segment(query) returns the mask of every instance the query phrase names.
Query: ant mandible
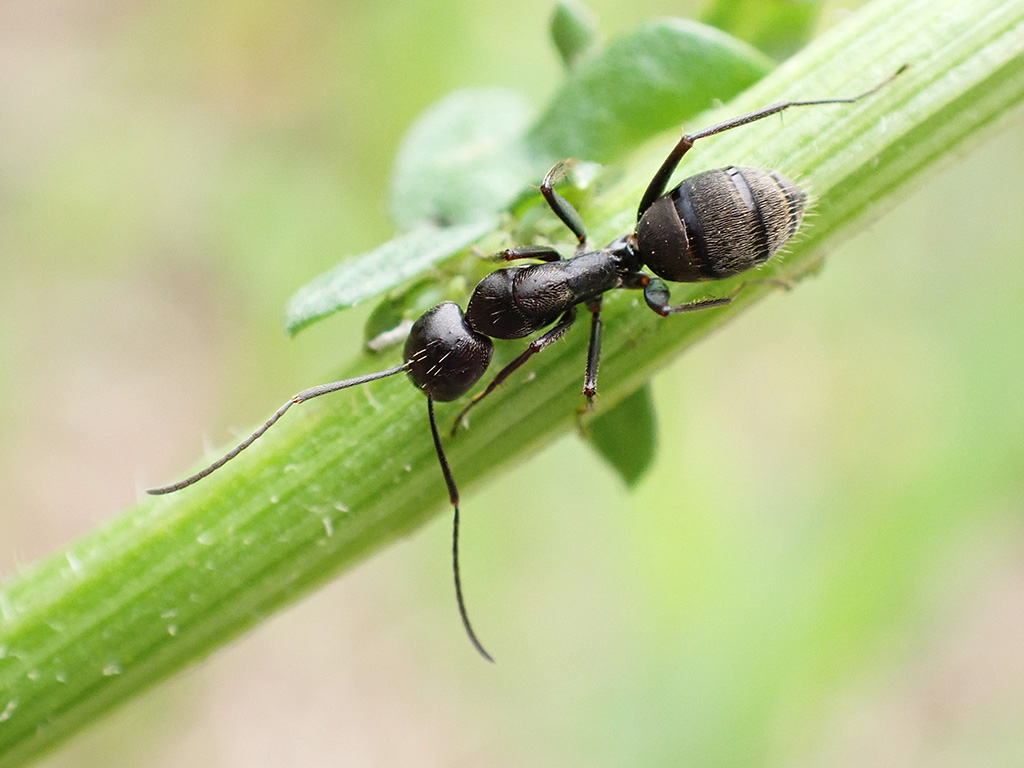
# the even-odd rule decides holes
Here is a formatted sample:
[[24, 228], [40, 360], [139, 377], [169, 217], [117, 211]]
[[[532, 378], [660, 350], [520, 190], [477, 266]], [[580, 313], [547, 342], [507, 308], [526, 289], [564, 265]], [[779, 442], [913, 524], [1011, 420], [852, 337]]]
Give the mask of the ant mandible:
[[563, 337], [574, 322], [581, 303], [592, 315], [583, 393], [591, 405], [596, 393], [602, 331], [601, 308], [603, 293], [619, 288], [642, 290], [647, 306], [661, 316], [725, 306], [736, 294], [672, 305], [666, 282], [694, 282], [726, 279], [767, 262], [799, 229], [808, 198], [796, 184], [779, 173], [758, 168], [733, 166], [704, 172], [688, 178], [665, 194], [665, 189], [678, 164], [697, 141], [796, 107], [854, 103], [876, 92], [904, 70], [905, 66], [881, 83], [853, 97], [778, 102], [681, 137], [651, 180], [639, 203], [636, 229], [595, 251], [586, 251], [586, 231], [580, 214], [553, 187], [565, 173], [565, 163], [557, 163], [547, 174], [539, 190], [553, 212], [572, 231], [578, 242], [576, 254], [567, 260], [549, 246], [531, 245], [504, 250], [498, 256], [508, 261], [534, 259], [541, 263], [501, 268], [487, 275], [475, 287], [464, 314], [455, 302], [443, 302], [424, 313], [412, 326], [404, 348], [404, 363], [391, 369], [305, 389], [283, 404], [260, 428], [221, 458], [180, 482], [147, 491], [158, 496], [189, 487], [230, 461], [265, 433], [291, 406], [323, 395], [405, 372], [426, 396], [428, 419], [435, 450], [454, 511], [452, 556], [457, 603], [463, 626], [478, 653], [493, 662], [471, 626], [462, 593], [458, 555], [459, 493], [437, 429], [433, 403], [453, 401], [467, 393], [483, 376], [492, 358], [493, 339], [519, 339], [553, 325], [531, 343], [523, 353], [499, 371], [487, 387], [472, 398], [455, 419], [451, 436], [468, 412], [530, 358]]

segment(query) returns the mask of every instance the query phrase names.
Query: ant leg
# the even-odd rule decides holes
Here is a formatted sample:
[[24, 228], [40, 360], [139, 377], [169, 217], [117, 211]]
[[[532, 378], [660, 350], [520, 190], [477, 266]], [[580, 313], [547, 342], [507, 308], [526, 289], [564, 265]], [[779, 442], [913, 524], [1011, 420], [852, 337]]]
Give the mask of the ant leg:
[[640, 273], [635, 278], [623, 287], [643, 289], [645, 301], [650, 309], [663, 317], [674, 314], [726, 306], [748, 286], [761, 283], [771, 284], [788, 289], [792, 287], [791, 283], [781, 278], [771, 277], [747, 280], [737, 285], [730, 293], [723, 297], [702, 299], [673, 306], [669, 304], [670, 292], [665, 282], [658, 278]]
[[560, 317], [557, 325], [530, 343], [526, 350], [497, 373], [495, 377], [484, 390], [473, 396], [468, 404], [460, 411], [453, 424], [450, 435], [454, 437], [460, 425], [470, 409], [495, 390], [505, 379], [519, 368], [535, 354], [562, 338], [572, 325], [576, 316], [576, 308], [572, 307]]
[[494, 260], [508, 262], [523, 259], [535, 259], [546, 262], [562, 261], [562, 255], [556, 250], [548, 246], [540, 245], [525, 245], [500, 251], [494, 255]]
[[653, 203], [663, 195], [670, 179], [682, 158], [692, 147], [695, 139], [688, 135], [683, 135], [653, 177], [643, 195], [638, 208], [637, 217], [638, 222]]
[[735, 296], [747, 283], [742, 284], [726, 297], [703, 299], [676, 305], [670, 305], [670, 292], [666, 283], [661, 279], [642, 273], [637, 273], [623, 280], [622, 288], [633, 289], [643, 289], [646, 305], [653, 311], [663, 317], [673, 314], [701, 310], [728, 305]]
[[600, 296], [586, 304], [591, 314], [591, 328], [586, 369], [584, 382], [583, 393], [587, 400], [587, 410], [592, 409], [597, 391], [597, 379], [601, 350], [603, 323], [601, 317], [602, 296]]
[[459, 493], [452, 473], [442, 446], [436, 423], [434, 412], [433, 398], [428, 392], [427, 397], [429, 423], [437, 457], [449, 492], [450, 501], [454, 509], [452, 554], [453, 558], [453, 570], [457, 602], [462, 622], [471, 642], [479, 653], [487, 660], [493, 663], [494, 659], [484, 648], [475, 633], [469, 619], [462, 591], [459, 564], [458, 546], [459, 526]]
[[540, 189], [549, 206], [562, 222], [571, 230], [578, 240], [579, 247], [584, 247], [586, 239], [586, 230], [582, 218], [573, 206], [553, 189], [554, 184], [566, 176], [566, 169], [571, 161], [562, 161], [555, 164], [546, 175]]
[[650, 280], [644, 290], [644, 299], [650, 309], [663, 317], [667, 317], [672, 314], [694, 311], [724, 306], [731, 302], [733, 296], [698, 300], [677, 305], [669, 305], [670, 292], [667, 286], [662, 280], [655, 278]]
[[[580, 248], [584, 247], [586, 239], [586, 231], [582, 218], [572, 205], [554, 190], [554, 184], [566, 175], [565, 170], [570, 161], [562, 161], [554, 165], [546, 175], [540, 189], [550, 208], [573, 233], [576, 237]], [[540, 245], [526, 245], [499, 251], [493, 258], [498, 261], [513, 261], [521, 259], [535, 259], [546, 262], [561, 261], [562, 257], [558, 251], [548, 246]]]
[[669, 180], [683, 157], [692, 147], [697, 140], [721, 133], [773, 115], [794, 107], [815, 106], [831, 104], [846, 104], [858, 101], [874, 93], [886, 85], [907, 69], [909, 65], [904, 64], [893, 74], [871, 88], [855, 96], [849, 97], [793, 101], [788, 99], [729, 119], [692, 134], [684, 135], [669, 154], [650, 182], [642, 198], [638, 209], [637, 220], [641, 218], [654, 201], [663, 195]]

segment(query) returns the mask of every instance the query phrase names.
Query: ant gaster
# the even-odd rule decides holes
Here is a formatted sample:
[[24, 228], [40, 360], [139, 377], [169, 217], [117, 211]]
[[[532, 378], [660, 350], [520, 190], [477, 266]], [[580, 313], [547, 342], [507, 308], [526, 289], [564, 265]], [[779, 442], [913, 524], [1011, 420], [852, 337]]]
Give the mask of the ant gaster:
[[231, 460], [266, 432], [291, 406], [325, 394], [405, 372], [427, 398], [428, 419], [436, 453], [454, 510], [452, 557], [457, 603], [464, 628], [479, 654], [493, 661], [475, 634], [467, 614], [461, 586], [458, 556], [459, 495], [443, 448], [434, 413], [434, 403], [452, 401], [464, 396], [483, 376], [492, 358], [493, 339], [519, 339], [550, 326], [461, 410], [451, 430], [453, 436], [466, 413], [534, 355], [563, 337], [572, 325], [582, 303], [592, 315], [583, 393], [590, 405], [596, 393], [602, 331], [601, 308], [603, 293], [618, 288], [642, 290], [647, 307], [662, 316], [727, 305], [736, 294], [672, 305], [666, 281], [693, 282], [725, 279], [765, 263], [798, 231], [806, 206], [806, 194], [793, 182], [777, 172], [737, 165], [696, 174], [665, 193], [670, 177], [695, 142], [795, 107], [853, 103], [875, 92], [904, 70], [905, 66], [884, 82], [854, 97], [779, 102], [682, 137], [654, 175], [640, 201], [635, 230], [594, 251], [586, 251], [586, 231], [580, 215], [553, 187], [565, 173], [565, 162], [554, 165], [539, 188], [549, 207], [578, 239], [577, 254], [566, 260], [552, 247], [536, 245], [508, 249], [497, 255], [506, 260], [534, 259], [541, 263], [501, 268], [485, 276], [475, 288], [464, 313], [454, 302], [444, 302], [427, 311], [413, 324], [404, 347], [404, 363], [391, 369], [306, 389], [287, 401], [253, 434], [220, 459], [180, 482], [147, 491], [156, 495], [174, 492], [197, 482]]

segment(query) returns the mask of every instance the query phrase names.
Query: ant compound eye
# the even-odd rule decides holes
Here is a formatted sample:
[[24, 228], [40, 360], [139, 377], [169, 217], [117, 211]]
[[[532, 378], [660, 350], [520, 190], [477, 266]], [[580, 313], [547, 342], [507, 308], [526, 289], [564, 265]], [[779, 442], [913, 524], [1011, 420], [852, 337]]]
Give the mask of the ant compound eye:
[[416, 386], [438, 401], [452, 401], [462, 396], [482, 377], [490, 362], [494, 346], [490, 338], [474, 331], [467, 324], [460, 307], [452, 302], [444, 302], [428, 311], [414, 323], [406, 343], [404, 352], [410, 378]]

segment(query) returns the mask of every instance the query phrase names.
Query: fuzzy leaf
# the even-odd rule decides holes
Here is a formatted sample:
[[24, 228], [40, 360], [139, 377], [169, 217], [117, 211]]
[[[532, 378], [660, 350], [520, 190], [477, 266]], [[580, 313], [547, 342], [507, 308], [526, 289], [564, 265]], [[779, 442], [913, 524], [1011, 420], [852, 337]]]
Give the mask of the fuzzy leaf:
[[393, 222], [399, 231], [406, 231], [425, 222], [441, 227], [465, 223], [505, 208], [528, 181], [544, 175], [548, 159], [529, 155], [521, 140], [533, 114], [533, 109], [518, 92], [506, 89], [473, 89], [457, 91], [432, 106], [416, 121], [403, 141], [396, 162], [391, 186], [389, 206]]
[[634, 32], [616, 38], [600, 54], [581, 61], [533, 127], [527, 140], [536, 150], [557, 158], [577, 157], [606, 163], [654, 135], [680, 125], [683, 120], [721, 100], [728, 99], [766, 75], [773, 63], [758, 51], [716, 29], [687, 20], [665, 19], [643, 25]]
[[655, 455], [657, 439], [657, 422], [649, 385], [644, 385], [612, 407], [599, 410], [584, 432], [584, 436], [596, 451], [629, 487], [635, 486], [649, 468]]
[[822, 7], [820, 0], [717, 0], [703, 15], [704, 22], [745, 41], [774, 58], [781, 60], [786, 58], [802, 47], [810, 38]]
[[593, 13], [583, 4], [574, 0], [559, 0], [551, 19], [550, 30], [553, 42], [564, 64], [570, 68], [593, 49], [596, 43], [596, 34], [597, 24]]
[[443, 228], [423, 225], [385, 243], [369, 252], [350, 258], [333, 269], [320, 275], [293, 295], [287, 306], [285, 324], [289, 333], [295, 333], [314, 321], [343, 308], [354, 306], [365, 299], [385, 291], [427, 269], [441, 260], [469, 246], [494, 227], [495, 218], [482, 218], [474, 222]]

